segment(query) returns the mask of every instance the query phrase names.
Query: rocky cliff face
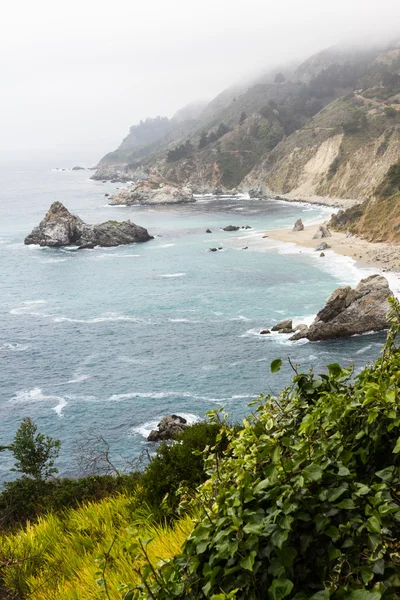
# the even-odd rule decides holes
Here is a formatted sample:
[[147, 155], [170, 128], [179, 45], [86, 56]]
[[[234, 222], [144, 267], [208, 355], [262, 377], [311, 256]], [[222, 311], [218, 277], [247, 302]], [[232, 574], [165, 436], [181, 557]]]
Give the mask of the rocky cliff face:
[[70, 213], [62, 203], [54, 202], [44, 218], [24, 240], [25, 245], [36, 244], [41, 246], [58, 247], [73, 245], [84, 248], [88, 248], [96, 246], [109, 247], [139, 242], [144, 242], [154, 238], [148, 234], [146, 229], [135, 224], [130, 221], [118, 222], [110, 221], [95, 225], [89, 225], [85, 223], [78, 217]]

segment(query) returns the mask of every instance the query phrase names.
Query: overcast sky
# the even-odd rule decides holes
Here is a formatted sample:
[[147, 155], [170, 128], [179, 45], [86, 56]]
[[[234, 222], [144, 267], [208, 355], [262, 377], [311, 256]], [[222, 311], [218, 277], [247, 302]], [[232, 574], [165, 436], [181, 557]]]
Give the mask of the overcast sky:
[[128, 131], [130, 125], [147, 116], [171, 115], [179, 108], [193, 100], [212, 97], [240, 78], [285, 61], [302, 58], [325, 47], [356, 38], [369, 42], [373, 36], [395, 35], [395, 25], [400, 32], [400, 0], [390, 0], [233, 0], [119, 0], [114, 2], [98, 0], [68, 0], [62, 3], [54, 0], [14, 0], [3, 5], [0, 23], [0, 68], [2, 85], [0, 99], [0, 155], [7, 153], [27, 156], [33, 151], [95, 162], [106, 152], [115, 148]]

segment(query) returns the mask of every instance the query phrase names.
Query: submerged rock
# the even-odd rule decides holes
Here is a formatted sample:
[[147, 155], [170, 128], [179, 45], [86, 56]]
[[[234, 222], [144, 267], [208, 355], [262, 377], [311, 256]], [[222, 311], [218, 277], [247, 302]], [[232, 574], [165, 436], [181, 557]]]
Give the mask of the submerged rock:
[[209, 228], [208, 230], [207, 228], [206, 233], [212, 233], [212, 232]]
[[223, 228], [223, 231], [230, 232], [237, 231], [241, 228], [238, 226], [228, 225]]
[[294, 228], [293, 226], [293, 231], [300, 231], [304, 230], [304, 225], [302, 221], [302, 219], [298, 219], [295, 223]]
[[152, 430], [148, 436], [147, 440], [153, 442], [175, 439], [179, 434], [183, 433], [186, 428], [188, 427], [187, 420], [177, 415], [173, 414], [162, 418], [158, 426], [158, 430]]
[[71, 214], [61, 202], [54, 202], [44, 218], [25, 239], [24, 243], [28, 245], [35, 244], [42, 246], [57, 247], [75, 245], [81, 248], [92, 248], [96, 246], [110, 247], [139, 242], [145, 242], [153, 238], [146, 229], [135, 224], [129, 220], [121, 222], [111, 221], [94, 225], [88, 225], [75, 215]]
[[267, 329], [262, 330], [260, 331], [260, 335], [272, 334], [271, 333], [271, 331]]
[[393, 295], [386, 277], [376, 274], [362, 280], [355, 289], [348, 286], [339, 287], [331, 294], [322, 310], [320, 310], [315, 319], [306, 332], [300, 337], [296, 334], [291, 339], [300, 339], [305, 337], [311, 341], [325, 340], [383, 330], [389, 327], [388, 313], [391, 307], [387, 299]]
[[171, 204], [195, 202], [191, 188], [186, 187], [179, 187], [169, 183], [163, 183], [158, 181], [144, 180], [136, 183], [131, 186], [121, 190], [111, 198], [109, 205], [139, 205]]

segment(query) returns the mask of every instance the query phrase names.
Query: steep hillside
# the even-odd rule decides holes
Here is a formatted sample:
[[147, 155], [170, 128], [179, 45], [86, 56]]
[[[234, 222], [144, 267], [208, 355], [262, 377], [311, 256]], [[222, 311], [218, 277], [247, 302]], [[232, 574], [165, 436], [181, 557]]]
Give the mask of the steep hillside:
[[360, 205], [339, 213], [333, 217], [330, 224], [333, 229], [340, 231], [349, 231], [370, 241], [379, 242], [389, 242], [400, 243], [400, 161], [391, 166], [380, 184], [375, 191], [375, 195]]
[[[179, 185], [189, 185], [197, 192], [236, 188], [256, 194], [281, 195], [291, 199], [305, 199], [327, 197], [353, 199], [358, 202], [368, 198], [400, 155], [400, 48], [392, 46], [384, 51], [328, 49], [310, 58], [295, 70], [289, 71], [290, 79], [280, 72], [248, 88], [232, 88], [219, 95], [194, 120], [181, 122], [153, 142], [127, 150], [125, 146], [138, 138], [135, 127], [118, 150], [105, 158], [95, 178], [117, 177], [126, 181], [140, 177], [156, 176]], [[171, 121], [161, 119], [159, 125], [168, 128]]]

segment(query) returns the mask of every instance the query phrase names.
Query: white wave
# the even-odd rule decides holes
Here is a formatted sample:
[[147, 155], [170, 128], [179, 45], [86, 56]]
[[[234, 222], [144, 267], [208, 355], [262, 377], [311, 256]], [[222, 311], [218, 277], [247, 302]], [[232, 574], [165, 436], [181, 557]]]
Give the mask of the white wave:
[[54, 407], [51, 409], [54, 410], [59, 417], [63, 417], [62, 412], [63, 408], [69, 403], [63, 398], [60, 398], [60, 400], [58, 404]]
[[90, 318], [84, 319], [79, 319], [67, 317], [54, 317], [53, 321], [57, 323], [64, 322], [70, 322], [88, 324], [95, 324], [105, 322], [112, 322], [125, 321], [139, 323], [145, 323], [150, 324], [150, 322], [140, 318], [133, 316], [121, 315], [117, 313], [105, 313], [104, 315], [97, 317]]
[[124, 258], [139, 257], [142, 255], [138, 254], [132, 254], [112, 253], [103, 253], [101, 254], [95, 254], [91, 256], [91, 259], [96, 260], [108, 259], [115, 258]]
[[36, 307], [40, 307], [48, 303], [44, 300], [37, 300], [33, 301], [24, 301], [21, 306], [11, 309], [8, 313], [15, 315], [31, 315], [42, 316], [44, 317], [49, 315], [44, 314], [38, 311]]
[[363, 354], [364, 353], [372, 348], [372, 344], [370, 344], [362, 348], [355, 353], [357, 355]]
[[38, 261], [39, 263], [44, 264], [48, 264], [64, 262], [68, 260], [67, 258], [58, 258], [60, 259], [52, 258], [48, 258], [50, 259], [40, 260]]
[[165, 274], [159, 275], [159, 277], [166, 278], [172, 278], [181, 277], [186, 275], [186, 273], [172, 273], [170, 274]]
[[248, 321], [252, 320], [242, 315], [237, 316], [239, 317], [235, 317], [228, 319], [231, 321]]
[[31, 389], [18, 391], [15, 396], [10, 399], [9, 402], [15, 404], [32, 404], [57, 401], [58, 402], [57, 406], [53, 408], [57, 414], [61, 414], [61, 410], [67, 403], [66, 399], [63, 397], [55, 395], [46, 395], [43, 393], [41, 388], [37, 387]]
[[89, 379], [91, 379], [91, 376], [82, 374], [72, 379], [67, 381], [61, 385], [65, 385], [75, 383], [80, 383]]
[[107, 401], [117, 401], [115, 402], [131, 399], [143, 399], [145, 398], [157, 400], [167, 398], [186, 398], [217, 403], [222, 403], [231, 401], [237, 399], [253, 398], [254, 394], [239, 395], [235, 395], [227, 397], [222, 397], [202, 396], [194, 394], [190, 392], [168, 391], [166, 392], [131, 392], [123, 394], [115, 394], [109, 397]]
[[0, 345], [0, 350], [4, 349], [2, 350], [13, 352], [22, 352], [27, 350], [30, 346], [29, 344], [9, 343], [4, 343], [1, 347]]
[[177, 245], [174, 243], [166, 243], [168, 244], [163, 244], [155, 246], [150, 247], [153, 249], [160, 248], [166, 248], [171, 247]]
[[174, 319], [168, 319], [169, 322], [174, 323], [196, 323], [196, 321], [193, 321], [189, 319], [185, 318], [176, 318]]

